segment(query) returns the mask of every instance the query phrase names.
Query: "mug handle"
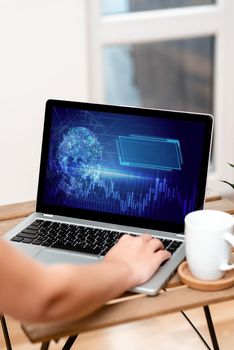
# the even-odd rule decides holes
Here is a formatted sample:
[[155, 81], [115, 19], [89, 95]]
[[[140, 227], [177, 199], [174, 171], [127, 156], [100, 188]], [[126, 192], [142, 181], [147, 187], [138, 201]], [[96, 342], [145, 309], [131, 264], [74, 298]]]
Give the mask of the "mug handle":
[[[233, 248], [234, 246], [234, 235], [230, 233], [226, 233], [223, 238], [232, 245]], [[220, 270], [225, 271], [231, 270], [234, 269], [234, 264], [222, 264], [220, 268]]]

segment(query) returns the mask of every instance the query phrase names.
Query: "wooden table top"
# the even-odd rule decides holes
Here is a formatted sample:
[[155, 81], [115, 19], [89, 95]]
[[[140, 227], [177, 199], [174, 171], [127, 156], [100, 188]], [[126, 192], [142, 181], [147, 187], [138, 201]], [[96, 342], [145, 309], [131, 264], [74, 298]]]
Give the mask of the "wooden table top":
[[[156, 316], [194, 308], [197, 307], [234, 299], [234, 287], [222, 291], [208, 292], [200, 291], [189, 288], [181, 282], [177, 273], [168, 283], [165, 290], [163, 290], [155, 297], [151, 297], [141, 294], [135, 294], [127, 293], [123, 296], [106, 304], [100, 309], [91, 315], [81, 320], [69, 322], [62, 322], [47, 324], [33, 324], [23, 323], [22, 328], [30, 341], [34, 343], [55, 339], [70, 335], [99, 329], [133, 321], [141, 320]], [[0, 206], [0, 236], [6, 232], [35, 210], [35, 201], [30, 202]], [[206, 209], [216, 209], [226, 211], [234, 215], [234, 202], [227, 199], [214, 200], [209, 200], [206, 204]]]

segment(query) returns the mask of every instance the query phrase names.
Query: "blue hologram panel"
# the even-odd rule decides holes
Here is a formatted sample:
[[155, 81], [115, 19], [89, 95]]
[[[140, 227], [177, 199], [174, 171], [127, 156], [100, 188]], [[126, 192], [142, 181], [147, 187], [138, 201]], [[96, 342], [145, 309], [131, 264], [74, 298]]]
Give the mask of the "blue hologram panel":
[[181, 151], [180, 144], [179, 140], [161, 138], [145, 136], [141, 135], [131, 135], [129, 136], [119, 136], [117, 139], [117, 146], [120, 164], [124, 166], [140, 167], [145, 168], [171, 171], [172, 170], [181, 170], [182, 162], [182, 156]]

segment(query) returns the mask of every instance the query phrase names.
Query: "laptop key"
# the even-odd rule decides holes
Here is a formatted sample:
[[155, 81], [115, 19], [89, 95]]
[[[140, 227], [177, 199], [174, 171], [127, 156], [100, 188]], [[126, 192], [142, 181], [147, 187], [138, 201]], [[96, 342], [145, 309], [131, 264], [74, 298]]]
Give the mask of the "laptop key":
[[178, 249], [182, 242], [179, 242], [175, 241], [166, 249], [172, 254]]
[[48, 229], [41, 227], [40, 226], [38, 233], [39, 231], [39, 233], [44, 235], [48, 233]]
[[34, 234], [38, 232], [37, 228], [26, 228], [21, 232], [25, 233]]
[[171, 245], [170, 247], [172, 247], [175, 248], [173, 247], [177, 248], [183, 243], [180, 241], [174, 241]]
[[13, 237], [11, 240], [11, 241], [20, 242], [23, 240], [23, 237], [21, 237], [17, 235], [18, 236]]
[[32, 244], [37, 245], [41, 245], [43, 241], [42, 239], [36, 239], [32, 241]]
[[82, 253], [86, 253], [94, 255], [99, 255], [100, 251], [100, 249], [97, 249], [89, 245], [85, 245], [77, 244], [73, 245], [69, 243], [63, 244], [65, 243], [57, 242], [51, 245], [52, 248], [57, 248], [62, 249], [79, 252]]
[[94, 248], [93, 246], [89, 245], [83, 246], [76, 244], [74, 248], [77, 252], [81, 252], [90, 254], [95, 255], [99, 255], [100, 253], [100, 249], [98, 248]]
[[21, 232], [17, 235], [23, 238], [34, 239], [37, 237], [37, 233], [32, 234], [26, 233], [23, 231]]
[[39, 231], [39, 227], [31, 225], [28, 226], [28, 228], [27, 226], [25, 230], [28, 230], [26, 231], [31, 230], [35, 232], [38, 232]]
[[41, 245], [47, 247], [51, 246], [53, 243], [52, 241], [46, 241], [48, 240], [44, 241]]
[[37, 220], [32, 223], [31, 224], [30, 226], [39, 227], [43, 221], [41, 220]]
[[24, 238], [22, 242], [25, 243], [31, 243], [33, 239], [25, 238]]
[[51, 221], [44, 221], [41, 225], [41, 227], [45, 228], [49, 228], [52, 223]]
[[54, 242], [51, 246], [52, 248], [56, 248], [63, 249], [71, 250], [72, 246], [71, 244], [59, 241]]
[[168, 249], [171, 244], [173, 241], [165, 239], [164, 241], [163, 239], [163, 244], [165, 249]]

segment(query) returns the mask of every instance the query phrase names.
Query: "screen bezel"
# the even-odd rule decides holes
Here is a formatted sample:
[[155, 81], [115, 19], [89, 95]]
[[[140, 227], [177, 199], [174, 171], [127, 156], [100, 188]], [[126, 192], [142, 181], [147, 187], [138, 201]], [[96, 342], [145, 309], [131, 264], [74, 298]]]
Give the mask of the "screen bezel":
[[50, 133], [53, 108], [57, 107], [78, 109], [101, 112], [105, 112], [131, 115], [165, 119], [197, 121], [202, 121], [205, 126], [204, 144], [198, 185], [198, 196], [195, 210], [199, 210], [203, 208], [205, 195], [207, 174], [210, 154], [213, 126], [213, 117], [208, 114], [195, 113], [178, 111], [121, 106], [98, 104], [83, 102], [79, 102], [59, 100], [54, 100], [50, 99], [46, 103], [43, 135], [39, 177], [36, 208], [37, 212], [68, 217], [72, 218], [103, 222], [127, 226], [138, 227], [170, 232], [181, 233], [184, 231], [184, 223], [168, 222], [130, 216], [93, 211], [76, 208], [72, 208], [45, 204], [43, 201], [43, 197], [46, 175], [46, 171], [49, 151]]

